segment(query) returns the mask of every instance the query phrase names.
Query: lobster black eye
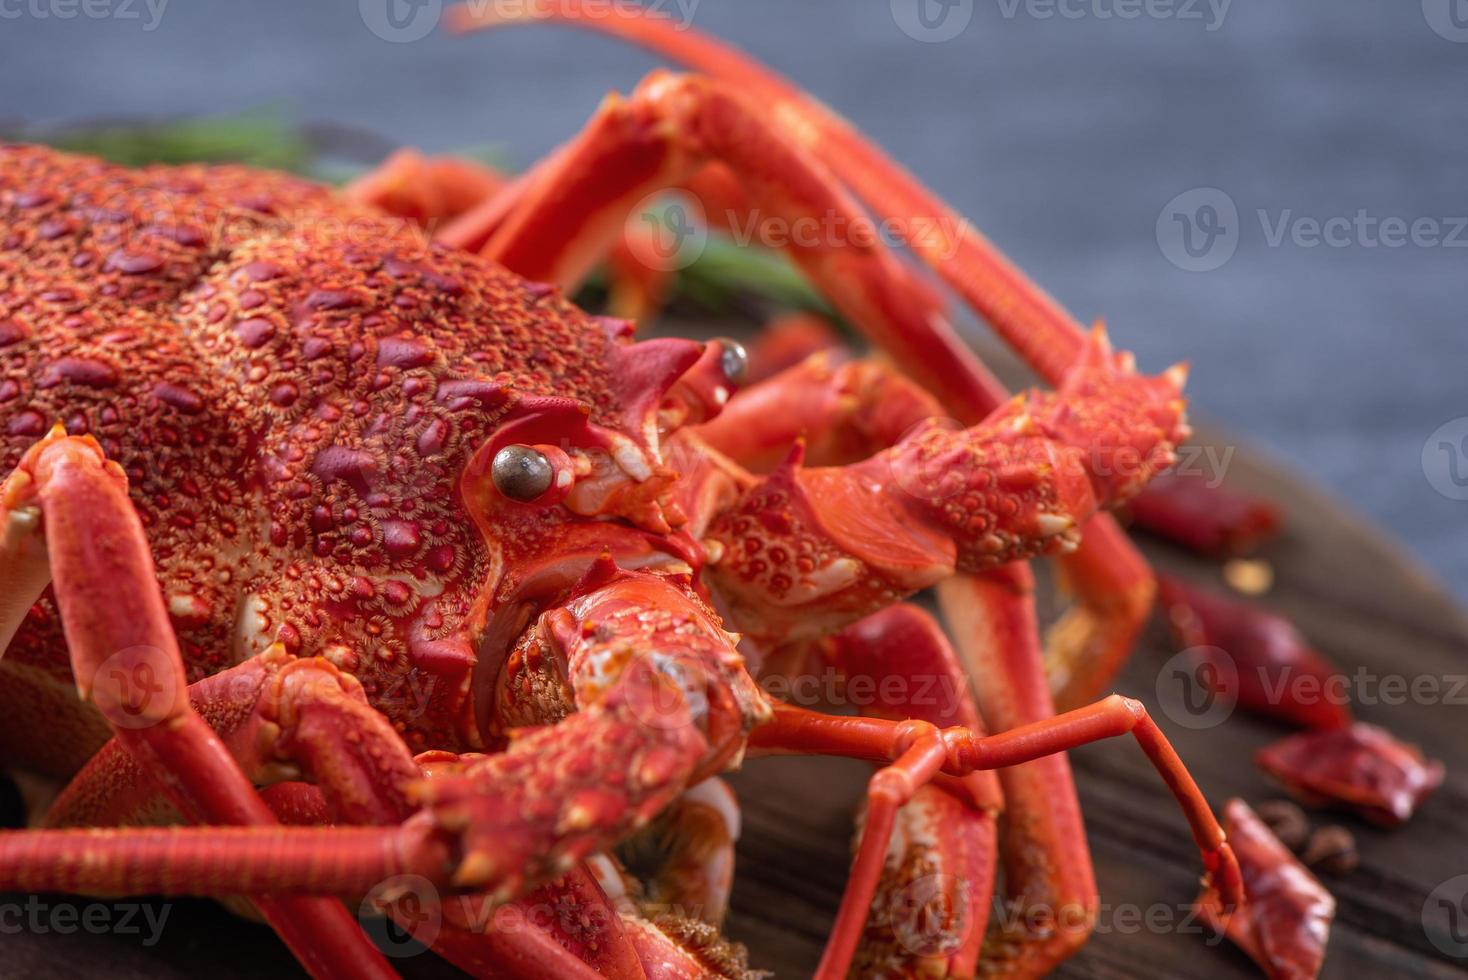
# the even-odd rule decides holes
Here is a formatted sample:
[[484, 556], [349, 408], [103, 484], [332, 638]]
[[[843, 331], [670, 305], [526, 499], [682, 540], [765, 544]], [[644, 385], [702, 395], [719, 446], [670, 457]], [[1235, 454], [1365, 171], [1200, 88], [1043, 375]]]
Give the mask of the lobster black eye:
[[506, 497], [521, 502], [533, 501], [551, 488], [555, 475], [554, 468], [545, 455], [530, 447], [522, 445], [509, 445], [498, 451], [492, 461], [491, 478], [497, 490]]
[[749, 362], [748, 354], [744, 346], [737, 341], [726, 337], [721, 337], [714, 340], [720, 345], [721, 353], [720, 366], [727, 380], [731, 383], [737, 385], [742, 384], [748, 374]]

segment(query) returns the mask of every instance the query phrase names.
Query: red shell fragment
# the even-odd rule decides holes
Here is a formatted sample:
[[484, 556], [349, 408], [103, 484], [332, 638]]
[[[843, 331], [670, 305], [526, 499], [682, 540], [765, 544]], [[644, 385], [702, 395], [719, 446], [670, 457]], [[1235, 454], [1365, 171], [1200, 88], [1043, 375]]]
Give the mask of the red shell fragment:
[[1191, 649], [1215, 668], [1198, 674], [1219, 696], [1236, 697], [1238, 706], [1254, 713], [1314, 729], [1340, 728], [1351, 723], [1347, 682], [1286, 618], [1250, 604], [1164, 576], [1159, 581], [1161, 599], [1179, 645]]
[[1417, 747], [1401, 742], [1383, 728], [1358, 722], [1342, 730], [1297, 734], [1260, 750], [1255, 761], [1302, 802], [1312, 805], [1336, 805], [1351, 808], [1369, 820], [1387, 826], [1397, 826], [1409, 819], [1417, 806], [1442, 783], [1444, 772], [1441, 762], [1426, 760]]
[[1239, 863], [1245, 889], [1245, 904], [1226, 912], [1216, 891], [1207, 887], [1194, 904], [1203, 922], [1222, 932], [1274, 980], [1308, 980], [1317, 976], [1323, 963], [1336, 900], [1270, 830], [1244, 801], [1232, 798], [1224, 808], [1224, 828]]

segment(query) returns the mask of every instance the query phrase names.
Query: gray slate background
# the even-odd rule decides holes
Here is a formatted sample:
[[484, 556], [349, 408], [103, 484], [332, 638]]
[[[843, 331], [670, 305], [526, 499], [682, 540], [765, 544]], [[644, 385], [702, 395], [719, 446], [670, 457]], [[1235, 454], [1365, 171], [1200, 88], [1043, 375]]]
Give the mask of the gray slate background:
[[[1083, 319], [1105, 314], [1116, 336], [1154, 369], [1186, 356], [1194, 361], [1192, 394], [1201, 410], [1328, 486], [1403, 539], [1464, 597], [1468, 597], [1467, 504], [1433, 490], [1427, 470], [1444, 482], [1449, 458], [1424, 446], [1441, 423], [1468, 415], [1468, 230], [1459, 230], [1459, 247], [1270, 244], [1257, 212], [1279, 217], [1445, 219], [1468, 215], [1468, 0], [1232, 0], [1222, 17], [1204, 0], [1151, 0], [1166, 16], [1112, 17], [1118, 0], [1060, 0], [1061, 16], [1052, 0], [959, 0], [937, 31], [957, 35], [938, 43], [919, 42], [900, 29], [914, 0], [685, 0], [696, 26], [733, 41], [787, 73], [852, 119], [947, 197]], [[92, 0], [95, 18], [65, 0], [4, 0], [0, 7], [0, 115], [45, 123], [114, 116], [226, 113], [272, 104], [289, 106], [301, 119], [341, 122], [433, 150], [499, 142], [522, 164], [574, 131], [609, 87], [630, 87], [655, 62], [614, 42], [551, 27], [455, 39], [436, 33], [413, 43], [388, 43], [367, 29], [389, 0], [166, 1], [156, 21], [143, 0]], [[1169, 261], [1157, 239], [1158, 218], [1175, 195], [1201, 186], [1224, 190], [1241, 217], [1225, 226], [1238, 251], [1214, 272], [1184, 272]]]

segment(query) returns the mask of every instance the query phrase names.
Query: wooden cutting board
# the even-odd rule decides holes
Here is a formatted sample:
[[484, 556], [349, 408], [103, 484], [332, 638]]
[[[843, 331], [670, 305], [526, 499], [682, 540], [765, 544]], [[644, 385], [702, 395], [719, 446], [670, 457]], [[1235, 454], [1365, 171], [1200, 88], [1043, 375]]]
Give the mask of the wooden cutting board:
[[[1332, 498], [1248, 449], [1238, 451], [1228, 475], [1238, 486], [1264, 491], [1288, 512], [1288, 531], [1261, 554], [1275, 569], [1275, 585], [1264, 601], [1288, 615], [1347, 673], [1363, 666], [1378, 675], [1450, 677], [1468, 673], [1468, 624], [1448, 595], [1393, 544]], [[1072, 753], [1103, 902], [1102, 931], [1057, 975], [1078, 978], [1257, 977], [1252, 963], [1227, 944], [1209, 946], [1202, 935], [1145, 928], [1141, 915], [1155, 906], [1177, 919], [1195, 894], [1199, 868], [1183, 820], [1150, 768], [1130, 740], [1115, 740]], [[1423, 923], [1424, 903], [1434, 887], [1468, 871], [1468, 773], [1462, 748], [1468, 733], [1468, 703], [1360, 707], [1361, 718], [1381, 724], [1448, 764], [1447, 783], [1405, 828], [1388, 833], [1347, 817], [1316, 815], [1319, 822], [1342, 822], [1358, 836], [1362, 866], [1347, 875], [1324, 879], [1340, 902], [1324, 977], [1461, 976], [1468, 961], [1453, 960], [1432, 945]], [[752, 964], [791, 978], [808, 976], [817, 961], [846, 877], [852, 814], [870, 770], [862, 764], [826, 759], [754, 759], [732, 779], [744, 807], [745, 824], [727, 933], [750, 945]], [[299, 975], [298, 968], [271, 933], [204, 901], [148, 902], [155, 918], [168, 909], [156, 943], [146, 917], [135, 913], [122, 931], [125, 902], [88, 902], [59, 897], [0, 896], [0, 977], [232, 978]], [[1250, 761], [1253, 751], [1288, 732], [1279, 726], [1237, 713], [1218, 728], [1191, 732], [1157, 712], [1156, 675], [1174, 650], [1160, 622], [1153, 623], [1115, 687], [1150, 704], [1215, 807], [1236, 794], [1255, 803], [1282, 795]], [[1143, 546], [1159, 568], [1216, 584], [1218, 567], [1142, 537]], [[428, 955], [394, 961], [408, 977], [457, 975]], [[85, 914], [119, 927], [96, 931], [79, 928]]]

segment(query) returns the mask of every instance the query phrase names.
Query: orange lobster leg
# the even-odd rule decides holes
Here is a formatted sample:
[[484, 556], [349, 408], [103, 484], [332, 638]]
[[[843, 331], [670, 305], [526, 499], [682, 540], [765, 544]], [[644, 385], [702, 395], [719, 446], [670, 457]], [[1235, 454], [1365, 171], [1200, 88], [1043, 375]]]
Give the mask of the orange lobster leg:
[[[1006, 807], [1000, 821], [1006, 904], [1015, 913], [997, 925], [986, 951], [986, 971], [1011, 976], [1043, 976], [1081, 947], [1090, 934], [1100, 904], [1069, 759], [1059, 753], [999, 771]], [[937, 585], [939, 601], [987, 722], [996, 730], [1009, 731], [1055, 714], [1043, 668], [1034, 605], [1029, 599], [1035, 584], [1027, 566], [1016, 564], [983, 576], [955, 577]]]
[[[515, 740], [507, 751], [419, 783], [411, 793], [427, 807], [395, 828], [204, 828], [116, 832], [48, 831], [0, 835], [0, 885], [211, 892], [252, 888], [330, 892], [362, 889], [393, 874], [419, 874], [445, 889], [454, 886], [507, 898], [558, 874], [631, 832], [707, 769], [722, 767], [752, 725], [752, 745], [773, 750], [830, 752], [891, 764], [874, 777], [872, 799], [853, 877], [855, 896], [847, 899], [825, 975], [843, 974], [878, 880], [897, 811], [936, 776], [960, 781], [980, 770], [1013, 765], [1090, 740], [1134, 730], [1185, 805], [1215, 886], [1226, 903], [1237, 897], [1238, 880], [1220, 833], [1176, 758], [1134, 702], [1118, 699], [989, 739], [962, 727], [941, 729], [929, 722], [831, 718], [764, 706], [744, 675], [729, 640], [674, 578], [619, 571], [606, 560], [590, 571], [564, 602], [542, 615], [526, 639], [564, 655], [581, 709], [557, 724]], [[66, 853], [87, 855], [81, 863], [60, 861]]]
[[[421, 778], [421, 772], [387, 720], [369, 705], [359, 683], [322, 658], [294, 659], [276, 645], [245, 662], [189, 686], [190, 705], [228, 749], [251, 783], [268, 786], [284, 779], [304, 779], [326, 790], [324, 821], [356, 824], [398, 822], [411, 812], [404, 795], [409, 784]], [[160, 816], [160, 783], [134, 760], [120, 740], [109, 742], [79, 771], [44, 815], [46, 825], [55, 827], [136, 823]]]
[[[494, 890], [505, 900], [620, 839], [662, 810], [701, 769], [722, 768], [748, 721], [728, 699], [736, 686], [752, 708], [764, 709], [750, 680], [733, 669], [741, 664], [730, 640], [693, 596], [668, 581], [647, 573], [620, 573], [610, 564], [599, 566], [584, 592], [544, 614], [532, 628], [536, 639], [566, 650], [585, 705], [559, 722], [522, 735], [504, 752], [474, 760], [412, 786], [411, 803], [426, 808], [397, 829], [354, 829], [341, 847], [320, 851], [321, 868], [309, 869], [310, 849], [283, 844], [278, 863], [248, 873], [247, 879], [294, 890], [351, 891], [375, 874], [422, 873], [443, 881], [443, 842], [456, 843], [451, 879], [456, 886]], [[47, 876], [77, 884], [104, 882], [115, 891], [159, 885], [168, 870], [149, 867], [170, 834], [185, 842], [198, 836], [180, 828], [140, 836], [152, 857], [137, 864], [58, 867], [36, 860], [48, 840], [60, 840], [74, 831], [3, 834], [14, 862], [0, 860], [0, 879], [36, 888]], [[211, 873], [217, 877], [204, 891], [240, 889], [229, 877], [243, 864], [236, 855], [199, 850], [179, 870], [174, 889], [194, 890]], [[256, 855], [269, 853], [270, 840], [288, 841], [299, 832], [316, 836], [316, 828], [269, 828], [227, 832]], [[107, 831], [90, 836], [126, 842], [131, 831]], [[398, 840], [397, 850], [364, 846], [388, 837]], [[713, 743], [725, 748], [710, 756]]]
[[[1005, 879], [1010, 901], [1025, 914], [1012, 917], [1020, 925], [996, 936], [986, 951], [990, 969], [1040, 973], [1072, 952], [1086, 939], [1099, 902], [1081, 827], [1081, 816], [1066, 758], [1057, 754], [999, 772], [1004, 789]], [[812, 357], [766, 383], [741, 391], [719, 417], [697, 429], [698, 436], [744, 463], [764, 464], [806, 431], [812, 460], [829, 464], [861, 458], [894, 441], [918, 419], [935, 413], [929, 396], [907, 380], [872, 362], [832, 363], [836, 356], [830, 352]], [[1002, 730], [1054, 714], [1043, 674], [1032, 603], [1026, 601], [1033, 586], [1023, 566], [1012, 565], [983, 577], [957, 577], [939, 585], [940, 600], [954, 627], [985, 712], [992, 724]], [[911, 660], [920, 644], [902, 643], [900, 659]], [[1039, 922], [1037, 910], [1051, 910], [1056, 922]], [[850, 645], [850, 656], [862, 656], [862, 647]], [[846, 631], [859, 631], [868, 620]], [[970, 723], [955, 718], [946, 724]]]
[[[161, 782], [173, 804], [192, 821], [252, 825], [274, 825], [274, 817], [216, 736], [189, 704], [182, 660], [163, 603], [142, 526], [127, 497], [125, 477], [90, 438], [69, 438], [58, 428], [31, 448], [5, 484], [3, 506], [7, 514], [38, 509], [43, 522], [46, 553], [79, 691], [96, 704], [134, 760]], [[340, 904], [323, 898], [256, 898], [259, 910], [315, 976], [396, 976]], [[76, 862], [62, 850], [53, 856], [60, 868]]]
[[[1012, 917], [1016, 925], [997, 935], [986, 950], [988, 969], [1039, 975], [1080, 947], [1089, 934], [1099, 903], [1083, 832], [1080, 809], [1065, 756], [1056, 754], [999, 772], [1007, 807], [1002, 818], [1006, 890], [1011, 903], [1024, 914]], [[860, 459], [895, 441], [917, 419], [934, 413], [929, 396], [911, 382], [869, 360], [831, 366], [835, 355], [826, 353], [812, 357], [769, 381], [740, 392], [721, 415], [697, 429], [697, 436], [742, 462], [763, 463], [806, 431], [813, 461], [830, 464]], [[978, 577], [959, 576], [939, 584], [940, 601], [955, 630], [987, 720], [1002, 731], [1054, 714], [1045, 676], [1032, 597], [1033, 581], [1026, 566], [1015, 564]]]
[[[526, 277], [574, 288], [624, 231], [626, 215], [640, 199], [655, 192], [688, 185], [709, 163], [719, 163], [738, 178], [745, 194], [730, 221], [752, 215], [790, 229], [789, 253], [811, 280], [824, 287], [831, 303], [881, 345], [902, 354], [921, 347], [922, 358], [910, 364], [921, 380], [963, 408], [963, 422], [977, 421], [1005, 395], [974, 353], [952, 330], [929, 327], [929, 318], [942, 318], [941, 300], [886, 249], [858, 203], [840, 187], [823, 165], [794, 146], [735, 93], [707, 79], [655, 71], [629, 97], [609, 96], [580, 136], [537, 166], [521, 186], [516, 205], [485, 245], [482, 253]], [[813, 222], [827, 222], [832, 232], [796, 233]], [[709, 206], [729, 210], [726, 191]]]
[[[1004, 804], [994, 772], [978, 771], [960, 778], [941, 777], [932, 785], [920, 787], [894, 816], [892, 836], [856, 959], [863, 973], [906, 976], [973, 976], [983, 942], [996, 872], [997, 817]], [[960, 726], [980, 735], [984, 730], [962, 667], [935, 619], [917, 606], [899, 603], [854, 624], [820, 645], [831, 663], [842, 672], [850, 692], [854, 678], [864, 679], [876, 694], [876, 704], [859, 706], [863, 715], [899, 720], [916, 719], [943, 728]], [[913, 923], [915, 903], [922, 920]]]
[[840, 349], [816, 353], [765, 382], [740, 390], [719, 415], [693, 430], [699, 439], [755, 472], [767, 472], [784, 459], [797, 441], [804, 440], [806, 459], [813, 465], [843, 465], [856, 462], [892, 446], [918, 424], [942, 415], [938, 402], [928, 392], [892, 368], [871, 359], [847, 359]]
[[[307, 823], [390, 826], [406, 821], [416, 810], [408, 791], [424, 774], [389, 721], [370, 706], [358, 682], [321, 658], [293, 659], [276, 646], [256, 657], [190, 686], [193, 707], [216, 732], [254, 782], [298, 788], [282, 797]], [[578, 975], [637, 978], [635, 953], [621, 937], [615, 915], [589, 907], [606, 899], [581, 871], [579, 878], [544, 885], [548, 893], [527, 895], [516, 904], [581, 910], [587, 930], [597, 930], [596, 941], [574, 953], [546, 931], [544, 916], [504, 929], [505, 911], [495, 920], [479, 913], [488, 906], [482, 896], [456, 896], [443, 902], [439, 935], [425, 938], [437, 952], [467, 969], [480, 963], [497, 975], [548, 980]], [[51, 827], [123, 823], [160, 817], [159, 786], [115, 741], [104, 747], [73, 780], [45, 815]], [[321, 878], [323, 890], [355, 898], [394, 874], [419, 872], [437, 877], [448, 864], [448, 854], [425, 841], [420, 848], [406, 848], [402, 870], [385, 857], [340, 867], [342, 879]], [[262, 835], [241, 846], [263, 862], [254, 873], [269, 881], [274, 868], [304, 859], [272, 851]], [[130, 829], [115, 836], [140, 860], [148, 861], [165, 838], [141, 837], [134, 851]], [[384, 909], [411, 932], [417, 923], [411, 911], [389, 896]], [[175, 871], [187, 876], [186, 866], [207, 865], [208, 855], [183, 849]], [[147, 885], [118, 868], [112, 882], [125, 892]], [[289, 776], [307, 779], [310, 783], [270, 783]], [[427, 900], [415, 892], [410, 900]]]
[[[71, 889], [212, 893], [247, 886], [279, 891], [361, 889], [396, 874], [419, 874], [433, 881], [501, 891], [518, 890], [521, 882], [619, 838], [675, 786], [693, 756], [676, 746], [702, 743], [688, 694], [718, 690], [697, 681], [698, 671], [653, 661], [650, 674], [633, 665], [600, 703], [516, 744], [507, 753], [467, 767], [462, 777], [434, 778], [421, 791], [431, 808], [395, 828], [180, 828], [163, 831], [46, 831], [0, 834], [0, 884], [40, 888], [62, 882]], [[1238, 870], [1223, 835], [1182, 764], [1138, 702], [1114, 696], [1101, 703], [995, 736], [918, 721], [836, 717], [780, 706], [761, 719], [749, 736], [755, 750], [843, 755], [885, 764], [871, 781], [867, 818], [846, 898], [819, 976], [844, 977], [878, 884], [897, 811], [938, 774], [961, 780], [977, 771], [1015, 765], [1103, 738], [1132, 732], [1182, 805], [1223, 908], [1241, 900]], [[600, 660], [609, 636], [628, 635], [609, 595], [580, 610], [594, 615], [603, 637], [582, 652]], [[714, 731], [729, 720], [715, 698], [707, 706], [707, 730]], [[58, 854], [85, 852], [81, 862], [58, 863]], [[687, 621], [670, 625], [686, 641]], [[571, 635], [584, 635], [577, 622], [563, 625]]]
[[[805, 433], [812, 462], [837, 465], [865, 457], [898, 440], [917, 420], [937, 413], [930, 395], [900, 375], [869, 360], [834, 364], [840, 353], [826, 351], [763, 383], [741, 391], [718, 417], [696, 429], [697, 436], [745, 464], [763, 465]], [[1099, 904], [1067, 758], [1057, 754], [999, 772], [1006, 799], [1003, 854], [1009, 900], [1024, 913], [1013, 918], [1019, 925], [997, 936], [986, 951], [993, 969], [1038, 975], [1076, 950], [1088, 936]], [[1028, 568], [1015, 564], [978, 577], [959, 576], [939, 585], [940, 600], [955, 630], [987, 718], [1002, 731], [1054, 714], [1045, 678]], [[1046, 910], [1061, 923], [1042, 921], [1038, 913]]]
[[[1207, 870], [1206, 886], [1216, 891], [1221, 908], [1232, 908], [1243, 899], [1238, 867], [1222, 832], [1180, 760], [1138, 702], [1115, 696], [1100, 703], [987, 738], [964, 728], [940, 729], [928, 722], [833, 716], [777, 705], [769, 719], [751, 732], [750, 746], [757, 751], [847, 756], [885, 764], [871, 780], [866, 824], [836, 929], [817, 975], [827, 980], [844, 976], [858, 942], [882, 869], [897, 811], [938, 774], [960, 779], [977, 771], [1016, 765], [1105, 738], [1132, 733], [1182, 806]], [[158, 831], [46, 831], [0, 834], [0, 881], [25, 887], [53, 887], [57, 879], [56, 855], [84, 850], [88, 859], [65, 869], [64, 880], [70, 888], [208, 893], [241, 887], [315, 891], [366, 887], [396, 874], [418, 874], [442, 881], [442, 871], [436, 868], [447, 817], [461, 811], [455, 806], [433, 818], [417, 816], [398, 828], [176, 828]], [[518, 874], [499, 864], [497, 873], [473, 855], [488, 856], [485, 821], [472, 820], [463, 840], [472, 849], [452, 877], [486, 879]], [[561, 835], [574, 835], [592, 798], [584, 793], [545, 801], [562, 808]], [[473, 808], [486, 816], [491, 802], [483, 797]], [[125, 838], [127, 861], [117, 861], [118, 847]], [[439, 797], [461, 803], [466, 798], [452, 792]], [[675, 714], [661, 714], [659, 724], [675, 721]], [[591, 744], [577, 738], [577, 750]]]
[[1114, 695], [1098, 703], [986, 738], [964, 729], [940, 730], [928, 723], [826, 715], [788, 706], [777, 706], [772, 721], [751, 733], [750, 749], [854, 757], [885, 764], [869, 783], [867, 821], [837, 923], [816, 976], [830, 980], [844, 976], [857, 943], [883, 868], [888, 838], [898, 810], [923, 785], [940, 773], [958, 777], [976, 771], [1017, 765], [1106, 738], [1131, 732], [1177, 800], [1191, 828], [1209, 878], [1229, 908], [1242, 899], [1242, 885], [1236, 861], [1222, 831], [1181, 760], [1139, 702]]

